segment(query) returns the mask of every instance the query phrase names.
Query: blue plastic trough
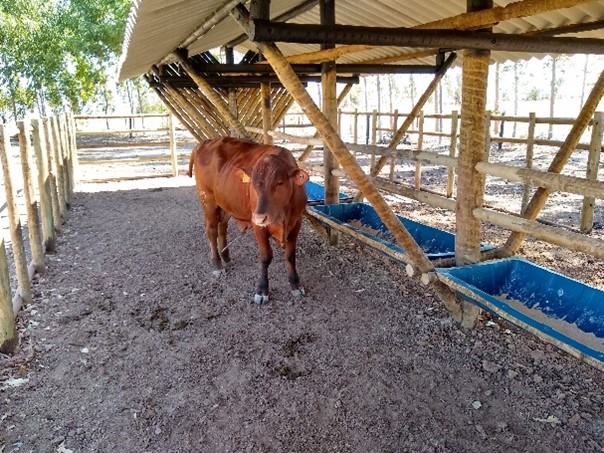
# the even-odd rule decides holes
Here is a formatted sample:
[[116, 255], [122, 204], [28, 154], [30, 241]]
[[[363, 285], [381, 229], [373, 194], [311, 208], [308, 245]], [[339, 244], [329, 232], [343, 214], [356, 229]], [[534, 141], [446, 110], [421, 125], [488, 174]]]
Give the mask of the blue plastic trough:
[[437, 269], [439, 279], [451, 287], [463, 298], [535, 334], [539, 337], [584, 360], [600, 369], [604, 370], [604, 291], [592, 287], [519, 258], [512, 258], [459, 267], [444, 269]]
[[[309, 213], [328, 226], [347, 234], [398, 261], [405, 263], [409, 262], [408, 256], [404, 250], [398, 246], [394, 238], [371, 205], [364, 203], [348, 203], [346, 204], [312, 206], [307, 209]], [[455, 235], [449, 232], [425, 225], [403, 217], [397, 216], [400, 221], [431, 260], [455, 256]], [[484, 245], [481, 250], [487, 250], [493, 248], [492, 246]]]
[[[307, 196], [308, 201], [306, 202], [310, 205], [317, 204], [323, 204], [325, 200], [325, 193], [324, 186], [315, 182], [307, 181], [305, 185]], [[353, 200], [353, 196], [341, 193], [339, 195], [340, 202], [347, 202]]]

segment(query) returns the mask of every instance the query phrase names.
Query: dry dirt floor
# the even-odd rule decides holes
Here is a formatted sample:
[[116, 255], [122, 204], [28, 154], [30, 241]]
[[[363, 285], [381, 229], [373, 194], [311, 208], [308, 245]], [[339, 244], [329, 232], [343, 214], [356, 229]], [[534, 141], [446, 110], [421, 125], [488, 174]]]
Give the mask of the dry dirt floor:
[[[16, 356], [0, 356], [0, 452], [548, 452], [604, 452], [604, 373], [501, 320], [484, 313], [475, 329], [467, 332], [455, 324], [432, 290], [407, 276], [403, 267], [343, 236], [338, 247], [327, 246], [306, 220], [299, 237], [298, 270], [308, 296], [299, 300], [290, 296], [282, 253], [277, 246], [270, 270], [271, 302], [261, 307], [251, 303], [259, 268], [254, 237], [248, 232], [231, 244], [232, 261], [224, 278], [211, 275], [200, 207], [192, 180], [183, 176], [104, 184], [80, 184], [55, 253], [47, 257], [47, 272], [34, 281], [34, 301], [18, 317], [21, 346]], [[523, 248], [523, 256], [604, 289], [604, 262], [531, 240]], [[449, 213], [392, 198], [398, 212], [439, 227], [455, 230]], [[499, 244], [506, 237], [501, 230], [486, 226], [485, 237]], [[240, 235], [232, 225], [231, 240]]]

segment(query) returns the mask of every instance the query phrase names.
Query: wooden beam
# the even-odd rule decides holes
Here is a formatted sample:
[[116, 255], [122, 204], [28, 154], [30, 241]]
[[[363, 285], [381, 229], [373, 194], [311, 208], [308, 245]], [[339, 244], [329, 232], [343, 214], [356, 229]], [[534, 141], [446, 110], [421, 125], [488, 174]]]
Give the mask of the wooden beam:
[[536, 170], [486, 162], [479, 162], [476, 166], [476, 170], [482, 173], [504, 178], [512, 181], [521, 182], [535, 186], [558, 191], [572, 193], [594, 198], [604, 198], [604, 182], [554, 173]]
[[[338, 74], [398, 74], [421, 73], [436, 73], [437, 67], [433, 65], [389, 65], [385, 66], [382, 64], [337, 64], [336, 69]], [[274, 75], [274, 70], [268, 65], [260, 62], [256, 64], [231, 64], [209, 63], [196, 63], [192, 65], [198, 73], [203, 73], [206, 79], [213, 75], [236, 74], [241, 75], [260, 75], [265, 74]], [[308, 63], [306, 64], [296, 64], [292, 66], [296, 73], [306, 75], [321, 74], [321, 63], [312, 64]], [[177, 76], [170, 74], [163, 74], [160, 80], [172, 80], [175, 78], [179, 79], [183, 76]]]
[[[593, 0], [522, 0], [503, 6], [495, 7], [485, 10], [464, 13], [448, 18], [419, 25], [415, 29], [445, 29], [468, 30], [491, 26], [498, 23], [516, 18], [533, 16], [545, 12], [573, 7], [585, 3], [589, 3]], [[333, 55], [327, 55], [327, 51], [319, 51], [287, 57], [289, 62], [294, 63], [320, 62], [334, 59]], [[337, 57], [369, 50], [376, 46], [367, 45], [352, 45], [348, 46], [340, 46], [332, 50], [337, 51]], [[373, 60], [374, 63], [381, 63], [377, 60]], [[396, 61], [405, 61], [401, 59]]]
[[[268, 61], [275, 70], [284, 85], [300, 106], [319, 132], [340, 164], [349, 176], [363, 191], [388, 229], [392, 232], [397, 242], [408, 254], [412, 262], [424, 273], [432, 270], [433, 266], [426, 255], [392, 211], [390, 207], [350, 153], [334, 128], [330, 125], [329, 121], [318, 108], [277, 46], [271, 43], [259, 43], [258, 47]], [[451, 312], [456, 320], [461, 320], [462, 314], [460, 302], [452, 291], [442, 283], [436, 283], [433, 288]], [[234, 12], [234, 17], [247, 34], [251, 33], [251, 23], [248, 11], [240, 4]]]
[[254, 21], [254, 31], [251, 39], [256, 42], [281, 42], [311, 44], [392, 46], [402, 47], [474, 49], [532, 53], [604, 54], [604, 40], [589, 38], [565, 38], [542, 36], [526, 36], [476, 31], [408, 28], [390, 28], [338, 25], [327, 27], [321, 25], [282, 23], [266, 21]]

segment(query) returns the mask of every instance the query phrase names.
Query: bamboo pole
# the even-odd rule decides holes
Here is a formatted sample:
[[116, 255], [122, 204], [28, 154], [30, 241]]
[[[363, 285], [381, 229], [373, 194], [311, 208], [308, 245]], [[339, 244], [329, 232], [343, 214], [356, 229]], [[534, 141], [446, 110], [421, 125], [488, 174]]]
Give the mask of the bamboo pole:
[[42, 120], [38, 119], [32, 119], [33, 135], [33, 142], [36, 159], [36, 165], [38, 169], [38, 184], [40, 196], [40, 211], [42, 231], [44, 248], [46, 252], [51, 252], [55, 251], [56, 245], [56, 234], [54, 224], [51, 194], [50, 171], [49, 171], [47, 150], [46, 137], [44, 133], [44, 128]]
[[504, 214], [482, 208], [476, 208], [473, 213], [477, 218], [506, 228], [553, 244], [559, 245], [571, 250], [588, 254], [598, 258], [604, 258], [604, 241], [581, 234], [572, 232], [564, 229], [540, 224], [536, 221]]
[[[417, 266], [423, 273], [433, 270], [432, 265], [426, 255], [392, 211], [390, 207], [368, 177], [349, 152], [341, 139], [309, 95], [292, 68], [276, 45], [272, 43], [256, 43], [259, 49], [270, 64], [284, 86], [294, 98], [320, 133], [332, 152], [348, 175], [357, 185], [370, 202], [384, 223], [394, 236], [397, 242], [408, 254], [411, 262]], [[445, 285], [441, 283], [434, 283], [434, 290], [451, 312], [456, 320], [462, 320], [462, 311], [460, 303], [455, 294]], [[234, 17], [240, 24], [249, 37], [251, 33], [251, 24], [248, 11], [240, 4], [233, 12]]]
[[40, 233], [40, 218], [32, 178], [32, 172], [35, 171], [32, 164], [32, 149], [30, 137], [31, 127], [29, 120], [18, 121], [21, 164], [23, 176], [23, 189], [28, 221], [27, 226], [32, 257], [32, 262], [35, 272], [40, 274], [45, 272], [45, 256], [42, 245], [42, 237]]
[[[417, 144], [417, 148], [419, 152], [423, 152], [424, 127], [424, 116], [423, 111], [420, 111], [418, 120], [419, 120], [418, 126], [419, 132]], [[415, 164], [415, 189], [420, 191], [421, 187], [421, 183], [422, 167], [421, 161], [417, 160]]]
[[[458, 113], [455, 109], [453, 112], [452, 110], [451, 125], [450, 138], [449, 157], [455, 159], [457, 151], [458, 123]], [[454, 184], [455, 178], [455, 168], [452, 166], [448, 166], [447, 177], [447, 181], [446, 194], [447, 198], [451, 198], [453, 195]]]
[[57, 181], [57, 169], [54, 150], [55, 149], [53, 136], [52, 135], [52, 125], [51, 120], [43, 117], [42, 122], [47, 145], [47, 157], [49, 173], [50, 192], [53, 217], [54, 229], [57, 235], [62, 234], [63, 230], [62, 226], [63, 220], [60, 209], [60, 205]]
[[260, 96], [261, 94], [262, 116], [263, 138], [263, 144], [272, 144], [272, 137], [268, 133], [269, 130], [272, 130], [272, 110], [271, 106], [270, 83], [261, 83], [261, 89]]
[[[527, 138], [526, 159], [526, 169], [532, 169], [533, 165], [533, 160], [534, 152], [536, 117], [535, 113], [531, 112], [529, 115], [530, 118], [529, 123]], [[521, 206], [521, 213], [524, 213], [530, 197], [531, 186], [529, 184], [525, 184], [523, 190], [523, 196]]]
[[206, 97], [212, 104], [216, 110], [227, 123], [232, 128], [237, 131], [237, 132], [241, 138], [248, 138], [247, 133], [244, 127], [237, 118], [233, 117], [228, 106], [221, 97], [214, 89], [195, 69], [190, 63], [188, 59], [182, 52], [175, 52], [173, 55], [197, 85]]
[[[586, 178], [591, 181], [597, 181], [603, 136], [604, 134], [604, 112], [595, 112], [592, 123], [593, 127], [587, 165]], [[594, 210], [596, 201], [596, 197], [590, 196], [586, 196], [583, 201], [580, 226], [581, 231], [589, 232], [593, 228], [594, 214]], [[604, 199], [604, 192], [599, 196]]]
[[[595, 84], [585, 104], [581, 110], [563, 145], [554, 158], [548, 169], [549, 172], [556, 173], [560, 173], [574, 150], [582, 135], [593, 116], [598, 105], [604, 93], [604, 73], [603, 71]], [[528, 204], [523, 216], [527, 219], [532, 220], [536, 219], [546, 202], [551, 190], [544, 188], [538, 188]], [[504, 256], [509, 256], [515, 254], [523, 242], [525, 235], [521, 232], [515, 231], [510, 236], [504, 247]]]
[[13, 310], [9, 271], [8, 267], [6, 250], [5, 246], [4, 239], [0, 239], [0, 352], [4, 354], [12, 354], [16, 349], [18, 345], [18, 336], [14, 319], [15, 315]]
[[13, 170], [13, 151], [6, 125], [0, 124], [0, 159], [2, 163], [5, 193], [6, 193], [7, 210], [11, 242], [18, 283], [17, 295], [13, 310], [18, 312], [22, 303], [27, 304], [32, 301], [31, 286], [31, 280], [29, 276], [21, 225], [12, 174]]
[[174, 177], [178, 176], [178, 160], [176, 143], [175, 124], [175, 119], [173, 114], [168, 114], [168, 125], [170, 141], [170, 157], [172, 173]]
[[559, 173], [548, 172], [485, 162], [479, 162], [476, 166], [476, 170], [484, 174], [488, 174], [500, 177], [517, 182], [521, 182], [542, 188], [546, 188], [550, 191], [554, 190], [582, 195], [586, 197], [599, 198], [604, 197], [604, 182], [593, 179], [588, 179], [559, 174]]

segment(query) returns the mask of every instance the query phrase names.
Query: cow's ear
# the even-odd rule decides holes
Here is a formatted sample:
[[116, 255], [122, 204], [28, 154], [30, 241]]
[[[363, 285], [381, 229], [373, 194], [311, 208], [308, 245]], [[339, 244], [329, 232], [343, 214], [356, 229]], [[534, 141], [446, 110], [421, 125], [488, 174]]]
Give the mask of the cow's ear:
[[297, 185], [302, 185], [306, 183], [309, 179], [309, 174], [305, 171], [301, 169], [297, 169], [294, 174], [294, 183]]

